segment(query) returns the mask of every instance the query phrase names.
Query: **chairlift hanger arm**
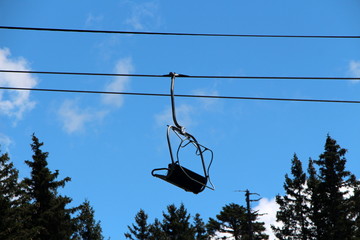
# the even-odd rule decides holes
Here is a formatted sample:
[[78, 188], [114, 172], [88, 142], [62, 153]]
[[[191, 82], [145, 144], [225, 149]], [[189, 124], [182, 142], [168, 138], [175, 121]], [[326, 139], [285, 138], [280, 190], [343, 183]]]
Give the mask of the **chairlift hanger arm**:
[[169, 75], [171, 78], [171, 85], [170, 87], [171, 99], [172, 113], [173, 121], [175, 125], [179, 130], [180, 128], [181, 134], [185, 135], [185, 128], [179, 124], [176, 117], [175, 102], [174, 92], [175, 78], [181, 75], [171, 72], [170, 71]]

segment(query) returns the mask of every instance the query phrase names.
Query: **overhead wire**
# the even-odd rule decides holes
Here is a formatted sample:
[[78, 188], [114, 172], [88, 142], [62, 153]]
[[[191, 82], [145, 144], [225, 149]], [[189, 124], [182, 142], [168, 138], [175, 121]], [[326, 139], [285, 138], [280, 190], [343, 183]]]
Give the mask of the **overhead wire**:
[[167, 77], [170, 75], [166, 75], [146, 74], [135, 74], [115, 73], [104, 73], [84, 72], [73, 72], [53, 71], [41, 71], [21, 70], [8, 70], [0, 69], [0, 72], [7, 73], [15, 73], [34, 74], [41, 74], [60, 75], [73, 75], [92, 76], [102, 76], [115, 77], [113, 76], [120, 77]]
[[[232, 75], [234, 76], [216, 75], [190, 75], [180, 74], [176, 77], [181, 78], [198, 78], [209, 79], [253, 79], [276, 80], [360, 80], [360, 77], [328, 77], [306, 76], [240, 76]], [[10, 70], [0, 69], [0, 72], [7, 73], [39, 74], [62, 75], [68, 75], [91, 76], [126, 77], [148, 77], [152, 78], [169, 77], [169, 74], [161, 75], [163, 74], [137, 74], [115, 73], [107, 73], [85, 72], [74, 72], [52, 71], [42, 71], [20, 70]]]
[[59, 28], [32, 27], [7, 26], [0, 26], [0, 29], [15, 30], [39, 31], [62, 32], [92, 33], [105, 34], [121, 34], [144, 35], [151, 35], [174, 36], [184, 36], [207, 37], [241, 37], [246, 38], [244, 37], [251, 38], [310, 38], [333, 39], [360, 39], [360, 35], [286, 35], [278, 34], [280, 35], [274, 34], [237, 34], [215, 33], [203, 33], [169, 32], [163, 32], [141, 31], [130, 31], [108, 30], [101, 30], [81, 29]]
[[[210, 95], [205, 95], [183, 94], [175, 94], [174, 96], [178, 97], [193, 98], [204, 98], [217, 99], [240, 100], [252, 100], [275, 101], [280, 101], [303, 102], [307, 102], [330, 103], [343, 103], [360, 104], [360, 100], [339, 100], [331, 99], [333, 100], [325, 99], [310, 99], [288, 98], [281, 98], [259, 97], [250, 97], [232, 96]], [[145, 96], [168, 97], [170, 96], [170, 94], [154, 93], [125, 92], [96, 91], [92, 90], [79, 90], [57, 89], [35, 88], [8, 87], [0, 87], [0, 89], [7, 90], [30, 91], [53, 92], [76, 93], [102, 94], [125, 95]]]
[[[214, 37], [247, 37], [270, 38], [325, 38], [356, 39], [360, 39], [360, 35], [286, 35], [264, 34], [232, 34], [210, 33], [191, 33], [169, 32], [155, 32], [133, 31], [96, 30], [75, 29], [61, 28], [20, 27], [14, 26], [0, 26], [0, 29], [17, 30], [40, 31], [65, 32], [91, 33], [114, 34], [127, 34], [150, 35], [179, 36], [191, 36]], [[180, 97], [209, 98], [224, 99], [247, 100], [285, 101], [306, 102], [337, 103], [360, 103], [360, 101], [354, 100], [339, 100], [317, 99], [306, 99], [284, 98], [249, 97], [231, 96], [199, 95], [176, 94], [175, 96]], [[180, 75], [177, 77], [192, 78], [216, 78], [247, 79], [277, 79], [288, 80], [292, 79], [299, 80], [360, 80], [358, 77], [316, 77], [286, 76], [239, 76], [187, 75]], [[104, 73], [76, 72], [43, 71], [31, 71], [9, 70], [0, 70], [0, 72], [9, 73], [20, 73], [43, 74], [70, 75], [97, 76], [108, 76], [131, 77], [169, 77], [169, 75], [143, 74]], [[151, 93], [123, 92], [98, 91], [86, 90], [49, 89], [43, 88], [0, 87], [0, 89], [7, 90], [30, 91], [55, 92], [76, 93], [110, 94], [152, 96], [170, 96], [169, 94]]]

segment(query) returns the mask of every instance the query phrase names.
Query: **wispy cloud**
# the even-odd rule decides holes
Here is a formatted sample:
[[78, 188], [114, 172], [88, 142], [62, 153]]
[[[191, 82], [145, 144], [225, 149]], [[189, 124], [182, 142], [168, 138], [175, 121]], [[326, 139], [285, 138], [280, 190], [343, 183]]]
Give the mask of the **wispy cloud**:
[[259, 211], [260, 214], [265, 214], [261, 216], [259, 216], [259, 220], [265, 223], [266, 233], [267, 234], [269, 235], [269, 239], [271, 240], [276, 239], [274, 234], [271, 228], [271, 225], [278, 226], [279, 226], [279, 224], [276, 220], [276, 213], [279, 209], [279, 207], [277, 203], [276, 202], [275, 198], [272, 199], [262, 198], [259, 203], [259, 205], [254, 208], [255, 211]]
[[[117, 92], [121, 92], [126, 90], [128, 86], [130, 81], [129, 77], [117, 77], [105, 86], [105, 91]], [[119, 73], [128, 74], [134, 71], [134, 67], [132, 63], [132, 59], [130, 58], [125, 58], [118, 61], [115, 68], [116, 73]], [[104, 104], [112, 106], [118, 108], [122, 106], [124, 101], [123, 96], [121, 95], [104, 95], [102, 99], [102, 101]]]
[[[70, 99], [65, 100], [59, 107], [59, 109], [57, 112], [59, 119], [62, 124], [64, 131], [70, 134], [77, 132], [82, 132], [86, 131], [89, 127], [99, 123], [112, 111], [123, 106], [124, 100], [122, 95], [102, 95], [100, 104], [94, 107], [94, 106], [86, 108], [84, 103], [80, 102], [79, 98], [70, 100]], [[129, 84], [130, 79], [127, 77], [116, 77], [104, 87], [106, 91], [117, 92], [121, 92], [126, 90]], [[131, 58], [125, 58], [120, 60], [116, 63], [115, 70], [118, 73], [125, 73], [123, 74], [131, 73], [134, 69]]]
[[1, 153], [8, 152], [9, 152], [9, 147], [12, 143], [12, 140], [7, 135], [0, 133], [0, 149]]
[[[22, 119], [24, 112], [29, 111], [35, 107], [35, 101], [30, 100], [30, 91], [6, 91], [2, 90], [0, 93], [0, 114], [15, 118], [14, 119], [14, 123]], [[37, 79], [30, 74], [0, 73], [0, 85], [6, 87], [19, 87], [32, 88], [37, 85]], [[12, 58], [10, 50], [7, 48], [0, 48], [0, 69], [19, 70], [26, 71], [30, 70], [28, 62], [23, 58]]]
[[[194, 111], [193, 107], [187, 104], [182, 104], [176, 107], [176, 114], [177, 120], [179, 124], [185, 127], [189, 127], [194, 125], [195, 123], [193, 119], [192, 115]], [[172, 113], [172, 111], [170, 107], [169, 108], [160, 113], [155, 115], [155, 119], [158, 126], [162, 126], [171, 125], [173, 124]]]
[[58, 115], [63, 125], [63, 129], [70, 134], [76, 132], [80, 132], [85, 130], [85, 126], [93, 122], [99, 121], [103, 119], [107, 113], [106, 111], [101, 111], [93, 109], [85, 109], [80, 106], [77, 100], [65, 100], [60, 107], [58, 111]]
[[120, 38], [118, 35], [111, 35], [109, 36], [103, 40], [97, 43], [95, 46], [98, 49], [101, 59], [105, 61], [110, 61], [115, 55], [114, 49], [119, 47], [120, 43], [121, 43]]
[[136, 3], [132, 1], [130, 1], [131, 6], [132, 10], [131, 9], [130, 16], [126, 19], [125, 23], [129, 25], [136, 30], [143, 30], [148, 29], [151, 25], [152, 29], [154, 26], [157, 27], [161, 24], [161, 20], [158, 9], [159, 9], [159, 5], [158, 1], [149, 1], [141, 3]]
[[85, 24], [86, 27], [97, 27], [102, 24], [100, 23], [103, 21], [104, 17], [103, 15], [96, 15], [92, 13], [89, 13], [86, 19]]
[[349, 66], [349, 70], [348, 70], [350, 75], [353, 77], [360, 77], [360, 61], [356, 61], [352, 60], [351, 62], [350, 60]]
[[[199, 100], [201, 105], [200, 107], [204, 110], [208, 111], [212, 111], [217, 110], [220, 105], [219, 103], [219, 99], [211, 98], [201, 98], [197, 100]], [[219, 94], [220, 93], [216, 90], [209, 90], [203, 89], [193, 90], [193, 94], [197, 95], [214, 96], [218, 96]]]

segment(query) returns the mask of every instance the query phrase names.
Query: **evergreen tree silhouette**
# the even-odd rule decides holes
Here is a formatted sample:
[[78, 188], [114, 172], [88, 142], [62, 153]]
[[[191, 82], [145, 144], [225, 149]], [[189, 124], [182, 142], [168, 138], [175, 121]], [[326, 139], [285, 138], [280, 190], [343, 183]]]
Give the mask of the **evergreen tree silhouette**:
[[102, 235], [102, 229], [99, 221], [97, 222], [95, 221], [94, 214], [95, 212], [93, 208], [88, 200], [85, 200], [83, 204], [80, 205], [77, 209], [79, 212], [77, 217], [76, 218], [76, 228], [75, 239], [78, 240], [103, 240], [104, 238]]
[[31, 147], [33, 152], [32, 161], [28, 160], [24, 162], [31, 168], [31, 174], [30, 178], [25, 178], [23, 182], [28, 200], [27, 212], [28, 212], [30, 219], [25, 226], [28, 231], [34, 234], [33, 239], [42, 240], [58, 240], [71, 239], [75, 229], [75, 224], [70, 215], [76, 210], [72, 208], [68, 209], [66, 207], [72, 200], [68, 197], [59, 195], [58, 188], [66, 186], [64, 185], [71, 180], [68, 176], [62, 180], [56, 181], [59, 175], [59, 171], [51, 172], [47, 165], [48, 152], [44, 152], [40, 149], [43, 145], [34, 134], [33, 134]]
[[195, 230], [191, 225], [189, 221], [190, 217], [190, 213], [189, 215], [183, 204], [182, 203], [178, 209], [174, 204], [167, 206], [167, 213], [163, 213], [163, 218], [162, 227], [163, 231], [165, 234], [169, 239], [178, 240], [194, 240]]
[[23, 230], [23, 223], [25, 222], [25, 218], [22, 213], [21, 204], [22, 199], [21, 194], [22, 194], [20, 185], [18, 182], [18, 170], [14, 166], [9, 157], [7, 153], [0, 155], [0, 239], [4, 240], [17, 239], [24, 239], [30, 236], [26, 234]]
[[[234, 203], [229, 204], [224, 206], [221, 211], [217, 216], [216, 214], [216, 220], [210, 217], [207, 227], [208, 232], [210, 236], [214, 237], [218, 233], [225, 233], [229, 234], [233, 236], [235, 240], [247, 240], [251, 239], [248, 229], [249, 229], [249, 224], [247, 212], [247, 209], [244, 207]], [[265, 223], [256, 221], [259, 215], [257, 212], [251, 213], [251, 223], [253, 226], [253, 231], [254, 239], [268, 239], [268, 235], [264, 233], [265, 229], [264, 224]]]
[[350, 189], [355, 189], [358, 185], [355, 176], [348, 171], [345, 170], [346, 160], [345, 155], [348, 150], [341, 148], [331, 136], [327, 136], [324, 153], [319, 156], [319, 160], [313, 162], [320, 168], [317, 175], [318, 181], [317, 186], [314, 187], [314, 200], [319, 202], [312, 202], [317, 208], [317, 214], [312, 219], [316, 228], [317, 236], [315, 237], [319, 240], [325, 240], [352, 239], [354, 222], [352, 218], [350, 217], [352, 213], [350, 202], [347, 196]]
[[144, 210], [140, 209], [140, 211], [136, 214], [135, 219], [136, 226], [135, 224], [132, 224], [132, 226], [128, 226], [129, 232], [124, 234], [127, 239], [136, 240], [148, 240], [150, 237], [150, 227], [147, 222], [148, 215], [146, 214]]
[[296, 154], [294, 154], [291, 164], [291, 171], [292, 179], [286, 173], [284, 186], [285, 194], [284, 196], [276, 195], [276, 202], [279, 206], [279, 210], [276, 215], [277, 221], [282, 223], [282, 227], [276, 227], [272, 226], [273, 229], [277, 238], [281, 240], [307, 240], [311, 239], [311, 231], [310, 229], [311, 223], [309, 219], [310, 210], [308, 205], [309, 199], [306, 193], [307, 189], [306, 182], [307, 180], [306, 173], [303, 172], [302, 163], [298, 158]]

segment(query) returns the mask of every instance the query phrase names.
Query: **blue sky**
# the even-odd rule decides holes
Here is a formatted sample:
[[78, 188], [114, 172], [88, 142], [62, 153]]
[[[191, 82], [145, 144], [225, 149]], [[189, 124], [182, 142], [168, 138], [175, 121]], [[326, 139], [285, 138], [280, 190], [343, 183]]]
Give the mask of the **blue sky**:
[[[274, 212], [273, 198], [283, 191], [284, 174], [289, 172], [291, 159], [295, 151], [306, 166], [309, 157], [316, 159], [323, 150], [326, 135], [330, 134], [343, 147], [349, 149], [347, 169], [360, 176], [359, 104], [314, 103], [176, 98], [178, 121], [204, 145], [212, 149], [215, 155], [210, 177], [216, 187], [215, 191], [207, 190], [197, 195], [186, 192], [151, 176], [151, 169], [166, 166], [170, 161], [166, 140], [166, 124], [172, 124], [170, 112], [170, 99], [166, 97], [124, 96], [105, 96], [97, 94], [56, 93], [46, 92], [15, 92], [0, 90], [0, 141], [3, 151], [8, 151], [22, 177], [28, 176], [29, 170], [23, 161], [31, 158], [30, 143], [33, 132], [45, 143], [43, 150], [50, 152], [49, 166], [52, 170], [59, 169], [61, 178], [68, 176], [73, 179], [61, 192], [73, 198], [73, 204], [77, 205], [88, 198], [96, 212], [96, 219], [101, 220], [104, 235], [113, 239], [124, 239], [123, 234], [134, 220], [135, 215], [141, 207], [149, 214], [150, 221], [160, 216], [167, 205], [184, 203], [191, 214], [200, 213], [205, 220], [216, 215], [226, 203], [234, 202], [245, 205], [243, 193], [233, 191], [249, 189], [260, 194], [264, 199], [258, 208], [265, 212]], [[0, 68], [19, 70], [160, 74], [172, 72], [191, 75], [299, 76], [360, 77], [360, 39], [307, 39], [227, 38], [97, 34], [0, 30]], [[11, 26], [138, 31], [252, 34], [337, 35], [360, 35], [360, 2], [356, 0], [340, 1], [329, 0], [309, 1], [201, 1], [115, 1], [18, 1], [0, 0], [0, 25]], [[351, 81], [194, 79], [177, 78], [175, 93], [255, 97], [302, 98], [349, 100], [360, 100], [360, 82]], [[33, 74], [8, 74], [0, 73], [0, 86], [163, 93], [169, 93], [170, 78], [132, 78], [37, 75]], [[265, 221], [272, 221], [270, 213]]]

